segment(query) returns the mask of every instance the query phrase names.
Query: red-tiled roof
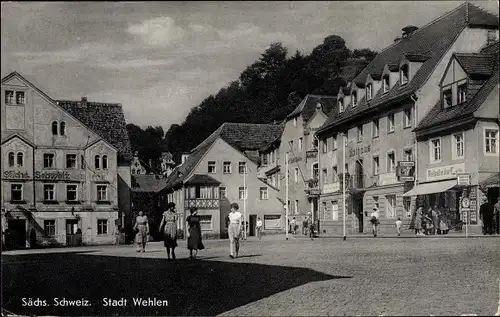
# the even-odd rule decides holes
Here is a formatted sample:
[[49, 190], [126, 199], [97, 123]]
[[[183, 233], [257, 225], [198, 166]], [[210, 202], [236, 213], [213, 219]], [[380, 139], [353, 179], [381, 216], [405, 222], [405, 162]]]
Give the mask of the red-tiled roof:
[[336, 103], [337, 98], [333, 96], [317, 95], [312, 95], [308, 94], [296, 108], [296, 109], [289, 114], [286, 118], [292, 118], [296, 116], [302, 115], [303, 120], [307, 122], [313, 115], [316, 110], [317, 105], [320, 104], [322, 110], [326, 115], [330, 115], [331, 111], [332, 111]]
[[[385, 104], [396, 102], [408, 97], [423, 85], [432, 73], [439, 62], [467, 25], [485, 25], [489, 27], [498, 29], [498, 17], [469, 3], [465, 3], [454, 10], [444, 15], [390, 46], [378, 54], [362, 72], [353, 81], [365, 81], [367, 74], [381, 74], [385, 65], [398, 64], [405, 54], [415, 54], [428, 57], [408, 84], [400, 86], [399, 80], [388, 93], [382, 94], [381, 88], [369, 103], [363, 98], [354, 109], [349, 105], [343, 113], [332, 115], [329, 118], [318, 132], [323, 132], [333, 127], [346, 122], [361, 115], [369, 110]], [[466, 21], [466, 5], [468, 5], [469, 22]]]

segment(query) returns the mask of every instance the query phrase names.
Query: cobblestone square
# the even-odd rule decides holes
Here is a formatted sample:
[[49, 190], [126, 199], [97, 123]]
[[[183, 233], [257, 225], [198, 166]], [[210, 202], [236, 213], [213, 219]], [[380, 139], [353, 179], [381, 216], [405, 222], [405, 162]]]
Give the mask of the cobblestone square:
[[[207, 249], [200, 252], [200, 260], [187, 261], [188, 254], [181, 240], [177, 263], [167, 262], [161, 243], [149, 243], [147, 253], [137, 254], [132, 246], [98, 247], [47, 250], [43, 254], [35, 250], [6, 252], [2, 260], [3, 307], [16, 314], [71, 315], [187, 315], [290, 316], [319, 315], [323, 316], [410, 315], [494, 315], [499, 307], [500, 267], [500, 238], [412, 239], [325, 239], [291, 239], [286, 242], [282, 236], [264, 238], [263, 243], [253, 240], [243, 241], [239, 259], [231, 260], [228, 256], [228, 241], [206, 241]], [[22, 307], [22, 298], [45, 299], [50, 304], [54, 297], [72, 299], [89, 299], [91, 307]], [[168, 300], [169, 307], [137, 307], [130, 303], [134, 297]], [[102, 298], [128, 299], [129, 303], [123, 307], [103, 307]]]

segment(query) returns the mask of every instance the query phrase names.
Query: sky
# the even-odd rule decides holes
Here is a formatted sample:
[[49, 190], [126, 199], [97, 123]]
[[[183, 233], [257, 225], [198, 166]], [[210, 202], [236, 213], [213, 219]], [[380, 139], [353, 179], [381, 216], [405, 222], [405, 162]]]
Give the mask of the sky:
[[[335, 34], [343, 37], [349, 49], [368, 48], [379, 51], [390, 45], [406, 25], [422, 26], [460, 5], [461, 1], [396, 1], [264, 2], [34, 2], [1, 2], [1, 78], [16, 70], [52, 98], [80, 100], [83, 95], [91, 101], [122, 103], [127, 123], [133, 123], [142, 127], [161, 125], [166, 130], [174, 123], [181, 124], [192, 108], [198, 106], [202, 100], [238, 78], [240, 73], [258, 59], [271, 42], [283, 42], [291, 55], [297, 49], [307, 55], [328, 36]], [[498, 15], [498, 1], [469, 1]]]

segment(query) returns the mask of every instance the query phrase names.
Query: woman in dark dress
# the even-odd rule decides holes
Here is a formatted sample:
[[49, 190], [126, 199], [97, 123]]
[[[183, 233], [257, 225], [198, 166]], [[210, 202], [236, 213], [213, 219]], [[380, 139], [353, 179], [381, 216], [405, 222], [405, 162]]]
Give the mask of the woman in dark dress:
[[167, 211], [163, 212], [163, 217], [160, 226], [160, 232], [164, 231], [163, 232], [164, 236], [164, 245], [167, 252], [167, 257], [169, 261], [172, 258], [174, 261], [176, 259], [175, 254], [175, 247], [177, 247], [177, 216], [175, 207], [175, 203], [171, 202], [167, 204]]
[[[190, 251], [190, 259], [195, 259], [199, 250], [203, 250], [204, 246], [202, 242], [201, 228], [200, 223], [200, 218], [197, 213], [197, 208], [193, 207], [190, 210], [191, 215], [187, 217], [186, 221], [188, 226], [188, 248]], [[195, 254], [193, 258], [193, 250], [195, 250]]]

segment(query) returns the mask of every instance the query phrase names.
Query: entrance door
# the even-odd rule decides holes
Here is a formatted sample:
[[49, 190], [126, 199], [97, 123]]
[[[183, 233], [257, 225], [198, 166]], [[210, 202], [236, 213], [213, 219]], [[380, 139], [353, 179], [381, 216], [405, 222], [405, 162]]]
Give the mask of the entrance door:
[[21, 249], [26, 248], [27, 233], [26, 228], [26, 220], [24, 219], [12, 219], [8, 221], [8, 227], [10, 234], [10, 238], [9, 236], [11, 247], [14, 249]]
[[318, 202], [318, 198], [317, 197], [313, 197], [311, 202], [312, 204], [312, 217], [315, 222], [318, 218], [319, 214]]
[[363, 197], [353, 197], [352, 202], [353, 200], [353, 211], [354, 215], [356, 215], [358, 223], [358, 229], [359, 233], [363, 233], [364, 228], [364, 224], [363, 219], [364, 221], [363, 208]]
[[74, 219], [67, 219], [66, 222], [66, 242], [68, 246], [70, 246], [74, 245], [74, 237], [78, 228], [78, 220]]
[[255, 230], [257, 219], [257, 215], [250, 215], [249, 218], [249, 236], [255, 236]]

